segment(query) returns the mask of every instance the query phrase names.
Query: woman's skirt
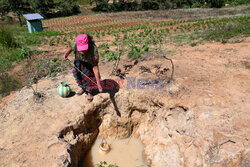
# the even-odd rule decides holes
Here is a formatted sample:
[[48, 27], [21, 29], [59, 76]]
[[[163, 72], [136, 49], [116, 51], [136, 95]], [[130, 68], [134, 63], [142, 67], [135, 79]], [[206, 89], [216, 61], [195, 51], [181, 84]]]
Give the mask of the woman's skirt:
[[97, 89], [97, 85], [94, 83], [96, 83], [96, 79], [94, 75], [93, 68], [92, 64], [75, 59], [74, 64], [73, 74], [79, 87], [83, 88], [81, 89], [86, 89], [88, 91], [92, 89]]

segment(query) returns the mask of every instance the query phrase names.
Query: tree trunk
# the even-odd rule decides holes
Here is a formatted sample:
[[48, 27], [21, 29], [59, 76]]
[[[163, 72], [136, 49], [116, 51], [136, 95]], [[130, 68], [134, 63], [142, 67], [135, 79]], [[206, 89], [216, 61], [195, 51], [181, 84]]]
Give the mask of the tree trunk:
[[22, 27], [22, 22], [21, 17], [19, 13], [17, 13], [20, 26]]

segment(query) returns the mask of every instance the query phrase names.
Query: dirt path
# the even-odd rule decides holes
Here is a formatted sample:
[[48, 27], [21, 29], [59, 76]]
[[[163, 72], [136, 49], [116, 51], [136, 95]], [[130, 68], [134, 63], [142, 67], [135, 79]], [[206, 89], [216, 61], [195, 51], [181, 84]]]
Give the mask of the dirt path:
[[[167, 44], [163, 47], [172, 54], [166, 55], [174, 60], [175, 68], [174, 83], [162, 87], [158, 84], [153, 85], [159, 89], [143, 89], [148, 85], [142, 84], [132, 89], [127, 89], [130, 82], [124, 81], [120, 89], [115, 95], [116, 106], [121, 115], [121, 119], [117, 117], [114, 106], [107, 93], [97, 95], [92, 103], [87, 103], [86, 95], [62, 98], [57, 95], [55, 89], [61, 81], [67, 81], [76, 92], [78, 89], [71, 73], [64, 73], [51, 80], [44, 79], [39, 82], [38, 88], [45, 96], [40, 99], [35, 99], [30, 89], [25, 88], [12, 94], [4, 99], [1, 105], [0, 118], [0, 166], [22, 167], [39, 166], [76, 166], [98, 133], [98, 127], [103, 118], [103, 124], [100, 128], [100, 135], [115, 136], [114, 130], [117, 120], [125, 124], [129, 119], [133, 126], [132, 135], [140, 139], [145, 146], [144, 154], [146, 163], [151, 167], [181, 166], [249, 166], [250, 162], [249, 124], [250, 120], [249, 110], [250, 106], [250, 88], [249, 84], [250, 74], [243, 62], [250, 62], [250, 38], [246, 38], [243, 42], [232, 44], [208, 43], [194, 47], [188, 46], [176, 46]], [[170, 71], [163, 68], [171, 69], [171, 65], [165, 59], [155, 56], [153, 60], [143, 61], [134, 66], [129, 66], [134, 62], [122, 61], [119, 66], [124, 72], [124, 65], [127, 65], [127, 77], [136, 77], [136, 83], [140, 83], [138, 79], [154, 81], [159, 78], [169, 77]], [[110, 74], [112, 67], [112, 63], [100, 64], [102, 79], [110, 79]], [[111, 77], [117, 82], [123, 82], [117, 78]], [[120, 137], [127, 133], [121, 131]]]

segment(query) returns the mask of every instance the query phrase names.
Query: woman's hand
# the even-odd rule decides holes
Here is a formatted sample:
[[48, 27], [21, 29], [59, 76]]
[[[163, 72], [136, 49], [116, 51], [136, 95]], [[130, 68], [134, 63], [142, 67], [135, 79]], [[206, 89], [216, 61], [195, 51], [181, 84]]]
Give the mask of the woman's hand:
[[96, 78], [97, 84], [99, 91], [100, 92], [104, 91], [102, 89], [100, 78], [100, 74], [99, 76], [100, 73], [99, 70], [98, 65], [94, 66], [93, 67], [93, 71]]
[[68, 55], [64, 54], [62, 58], [62, 60], [68, 60]]
[[100, 82], [97, 82], [97, 84], [99, 92], [102, 92], [103, 90], [101, 85]]
[[62, 57], [62, 60], [68, 60], [68, 56], [71, 52], [72, 51], [70, 47], [68, 47], [65, 53]]

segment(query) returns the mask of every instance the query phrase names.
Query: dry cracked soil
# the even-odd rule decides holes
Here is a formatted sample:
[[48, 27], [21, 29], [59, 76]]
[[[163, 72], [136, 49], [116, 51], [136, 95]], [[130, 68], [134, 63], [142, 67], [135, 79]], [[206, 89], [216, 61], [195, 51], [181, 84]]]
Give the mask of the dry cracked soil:
[[0, 109], [0, 167], [74, 167], [78, 166], [97, 136], [113, 138], [121, 138], [134, 137], [139, 139], [144, 145], [143, 157], [145, 162], [148, 166], [157, 167], [177, 166], [198, 167], [237, 166], [246, 167], [250, 166], [250, 147], [249, 143], [250, 137], [250, 93], [249, 56], [249, 49], [250, 38], [248, 37], [240, 43], [232, 43], [222, 44], [216, 42], [201, 44], [194, 47], [169, 45], [163, 46], [174, 63], [174, 80], [169, 82], [172, 68], [170, 62], [159, 56], [136, 63], [122, 60], [119, 65], [121, 72], [126, 73], [127, 78], [123, 80], [118, 77], [109, 75], [112, 68], [112, 63], [100, 64], [101, 73], [105, 88], [104, 93], [97, 94], [92, 103], [87, 102], [87, 95], [78, 96], [73, 93], [67, 98], [62, 98], [56, 94], [56, 88], [62, 81], [66, 81], [72, 88], [74, 92], [79, 90], [70, 71], [62, 73], [51, 79], [41, 79], [38, 84], [38, 90], [43, 96], [35, 97], [31, 89], [25, 87], [2, 99]]

